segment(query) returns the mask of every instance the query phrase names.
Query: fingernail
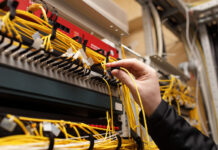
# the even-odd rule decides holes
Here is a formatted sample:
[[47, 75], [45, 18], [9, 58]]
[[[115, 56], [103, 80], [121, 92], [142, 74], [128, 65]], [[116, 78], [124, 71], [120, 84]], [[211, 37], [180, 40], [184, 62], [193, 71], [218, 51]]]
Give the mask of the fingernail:
[[115, 69], [110, 72], [114, 75], [116, 75], [118, 71], [118, 70], [119, 69]]

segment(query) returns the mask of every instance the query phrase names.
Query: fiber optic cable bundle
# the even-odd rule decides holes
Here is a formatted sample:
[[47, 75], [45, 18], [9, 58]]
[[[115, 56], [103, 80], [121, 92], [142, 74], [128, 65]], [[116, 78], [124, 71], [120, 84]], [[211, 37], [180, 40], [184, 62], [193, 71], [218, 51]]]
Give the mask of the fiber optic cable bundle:
[[190, 87], [184, 84], [178, 79], [174, 76], [171, 75], [169, 80], [160, 80], [160, 88], [163, 100], [167, 101], [171, 106], [173, 100], [181, 106], [183, 106], [188, 109], [191, 109], [195, 107], [195, 102], [194, 97], [191, 92]]
[[191, 90], [189, 86], [183, 83], [182, 82], [180, 79], [172, 75], [168, 78], [170, 79], [161, 79], [159, 80], [160, 84], [160, 88], [162, 99], [169, 103], [169, 105], [171, 105], [175, 104], [176, 108], [177, 106], [177, 111], [179, 115], [182, 115], [182, 111], [181, 108], [185, 109], [189, 111], [188, 122], [189, 120], [190, 124], [196, 127], [201, 131], [202, 131], [202, 128], [200, 123], [199, 116], [196, 105], [196, 102]]

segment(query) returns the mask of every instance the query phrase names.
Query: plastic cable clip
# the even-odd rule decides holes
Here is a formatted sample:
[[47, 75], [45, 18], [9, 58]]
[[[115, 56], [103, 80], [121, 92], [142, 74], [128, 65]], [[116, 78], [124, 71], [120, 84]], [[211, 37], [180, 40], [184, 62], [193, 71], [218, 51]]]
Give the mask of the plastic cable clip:
[[84, 40], [82, 46], [82, 47], [85, 53], [86, 49], [86, 46], [88, 42], [88, 40]]
[[43, 131], [48, 132], [54, 133], [52, 134], [56, 136], [56, 137], [60, 134], [60, 130], [59, 130], [58, 126], [48, 122], [43, 122]]
[[140, 136], [136, 135], [138, 134], [134, 132], [135, 131], [130, 128], [131, 135], [136, 143], [137, 145], [137, 150], [143, 150], [144, 149], [144, 145], [142, 140]]
[[60, 134], [60, 130], [58, 125], [56, 125], [52, 124], [52, 132], [56, 137]]
[[36, 49], [37, 50], [39, 50], [41, 48], [43, 41], [40, 36], [39, 32], [37, 32], [33, 34], [32, 37], [34, 41], [33, 42], [32, 47]]
[[16, 126], [16, 124], [13, 120], [13, 118], [7, 119], [9, 118], [3, 118], [0, 124], [1, 127], [6, 130], [10, 132], [14, 131], [14, 130]]
[[54, 141], [55, 143], [54, 138], [54, 136], [51, 132], [49, 135], [49, 145], [48, 150], [53, 150], [54, 148]]
[[65, 57], [73, 57], [75, 53], [72, 51], [72, 48], [69, 48], [65, 53], [60, 56]]
[[4, 23], [1, 19], [0, 22], [0, 31], [2, 28], [3, 25], [4, 27]]
[[122, 144], [122, 140], [120, 136], [118, 135], [116, 135], [118, 142], [118, 144], [116, 150], [119, 150], [121, 148]]
[[16, 14], [16, 9], [19, 4], [19, 2], [15, 0], [11, 1], [13, 0], [8, 0], [7, 3], [8, 6], [10, 10], [10, 17], [9, 15], [10, 20], [13, 20], [15, 18]]

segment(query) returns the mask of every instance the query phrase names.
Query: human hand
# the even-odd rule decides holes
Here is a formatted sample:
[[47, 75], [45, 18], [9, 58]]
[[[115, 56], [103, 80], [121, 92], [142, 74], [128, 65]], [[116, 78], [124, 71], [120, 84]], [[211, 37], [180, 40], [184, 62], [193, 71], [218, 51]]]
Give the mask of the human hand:
[[[111, 63], [107, 63], [106, 66], [107, 68], [114, 67], [121, 67], [125, 68], [135, 77], [135, 81], [140, 95], [143, 103], [144, 110], [147, 116], [149, 116], [153, 113], [160, 103], [161, 99], [159, 83], [157, 74], [155, 70], [149, 66], [141, 62], [136, 59], [126, 59]], [[123, 83], [127, 85], [137, 103], [139, 104], [139, 102], [136, 90], [133, 82], [128, 74], [122, 70], [118, 69], [113, 69], [112, 74], [116, 77]]]

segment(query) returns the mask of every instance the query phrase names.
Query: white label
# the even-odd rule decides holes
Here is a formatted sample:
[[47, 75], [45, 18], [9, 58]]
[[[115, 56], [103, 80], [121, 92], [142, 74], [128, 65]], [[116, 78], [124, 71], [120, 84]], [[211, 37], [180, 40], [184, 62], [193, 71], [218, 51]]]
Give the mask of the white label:
[[111, 50], [110, 51], [111, 56], [114, 56], [114, 52], [115, 51]]
[[52, 124], [52, 133], [57, 137], [60, 133], [60, 128], [59, 130], [58, 125], [56, 125]]
[[64, 57], [73, 57], [74, 53], [72, 50], [72, 48], [70, 48], [67, 50], [68, 51], [61, 55]]
[[33, 39], [35, 40], [39, 38], [41, 38], [39, 32], [35, 32], [32, 36]]
[[115, 102], [115, 110], [122, 111], [122, 104], [120, 103]]
[[15, 129], [16, 125], [16, 123], [11, 119], [5, 118], [1, 121], [0, 126], [6, 130], [9, 130], [7, 131], [11, 132]]
[[44, 41], [40, 38], [36, 38], [38, 39], [35, 39], [32, 45], [32, 47], [36, 49], [36, 50], [40, 49], [43, 42]]
[[3, 23], [1, 19], [0, 21], [0, 29], [1, 31], [3, 24], [4, 26], [4, 21]]
[[32, 47], [36, 49], [36, 50], [40, 49], [43, 42], [43, 41], [40, 36], [39, 32], [35, 32], [32, 36], [32, 37], [34, 40], [33, 45], [32, 43]]
[[43, 131], [52, 131], [52, 127], [51, 123], [47, 122], [43, 122]]
[[81, 54], [79, 50], [78, 50], [74, 56], [73, 58], [76, 59], [80, 56], [81, 56]]
[[95, 63], [94, 62], [93, 60], [90, 56], [87, 61], [88, 61], [89, 65], [90, 66], [91, 66]]
[[84, 50], [82, 49], [80, 49], [80, 52], [83, 58], [87, 60], [88, 58]]

